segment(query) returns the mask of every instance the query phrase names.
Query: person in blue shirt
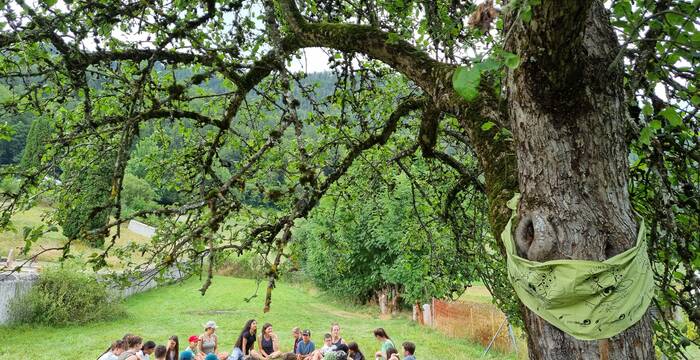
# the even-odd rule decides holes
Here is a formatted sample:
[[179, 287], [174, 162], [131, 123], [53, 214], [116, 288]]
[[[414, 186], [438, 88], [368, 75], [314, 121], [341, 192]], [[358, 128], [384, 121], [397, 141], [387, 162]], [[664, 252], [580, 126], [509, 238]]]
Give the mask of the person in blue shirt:
[[302, 340], [297, 346], [296, 355], [297, 353], [297, 360], [306, 360], [311, 359], [313, 353], [315, 349], [315, 345], [310, 338], [311, 334], [310, 330], [306, 329], [302, 332]]
[[411, 342], [404, 342], [402, 345], [404, 352], [404, 360], [416, 360], [415, 355], [414, 357], [415, 349], [415, 344]]

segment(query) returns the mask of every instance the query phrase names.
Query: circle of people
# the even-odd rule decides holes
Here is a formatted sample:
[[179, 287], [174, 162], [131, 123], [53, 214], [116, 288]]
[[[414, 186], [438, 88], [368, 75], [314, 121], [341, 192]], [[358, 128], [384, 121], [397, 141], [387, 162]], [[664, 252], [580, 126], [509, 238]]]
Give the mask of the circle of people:
[[[246, 322], [235, 343], [233, 350], [229, 353], [219, 352], [219, 342], [216, 334], [217, 326], [214, 321], [208, 321], [204, 326], [204, 333], [198, 336], [194, 334], [188, 338], [189, 346], [181, 353], [178, 337], [174, 335], [170, 337], [166, 345], [157, 345], [152, 341], [143, 342], [143, 337], [127, 333], [122, 339], [115, 341], [97, 360], [150, 360], [151, 356], [156, 360], [264, 360], [271, 359], [294, 360], [367, 360], [356, 342], [346, 343], [340, 334], [340, 326], [336, 323], [332, 324], [330, 332], [324, 335], [323, 346], [318, 349], [311, 339], [311, 333], [309, 329], [302, 330], [296, 327], [291, 330], [294, 340], [292, 351], [288, 352], [281, 351], [278, 338], [269, 322], [263, 325], [260, 338], [257, 337], [257, 321], [252, 319]], [[375, 354], [375, 360], [401, 360], [399, 353], [390, 337], [383, 328], [377, 328], [373, 332], [375, 338], [380, 344], [380, 349]], [[404, 360], [415, 360], [415, 344], [405, 341], [402, 345]], [[257, 350], [254, 346], [258, 342]]]

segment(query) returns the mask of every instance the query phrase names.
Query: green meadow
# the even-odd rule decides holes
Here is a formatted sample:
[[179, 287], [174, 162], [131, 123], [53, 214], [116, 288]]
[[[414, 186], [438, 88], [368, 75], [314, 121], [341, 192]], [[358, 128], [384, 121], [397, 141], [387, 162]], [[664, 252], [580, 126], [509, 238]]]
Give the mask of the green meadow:
[[[217, 321], [220, 346], [220, 351], [230, 351], [237, 335], [246, 320], [254, 318], [261, 324], [270, 322], [278, 335], [284, 351], [289, 351], [292, 343], [291, 329], [295, 326], [311, 329], [314, 343], [319, 344], [333, 322], [341, 324], [341, 334], [346, 341], [357, 341], [365, 355], [371, 356], [380, 347], [372, 335], [372, 330], [382, 326], [398, 345], [404, 341], [411, 341], [417, 344], [418, 359], [453, 360], [480, 359], [484, 348], [463, 339], [450, 338], [430, 328], [417, 325], [410, 320], [410, 314], [404, 313], [392, 318], [380, 318], [376, 307], [350, 305], [303, 285], [281, 283], [274, 291], [271, 311], [265, 315], [262, 311], [266, 284], [261, 283], [256, 296], [249, 302], [243, 300], [256, 294], [256, 282], [252, 280], [216, 276], [212, 285], [204, 297], [198, 291], [201, 284], [197, 279], [191, 279], [183, 283], [157, 288], [128, 298], [125, 302], [127, 316], [116, 321], [96, 323], [82, 326], [54, 327], [23, 326], [17, 327], [0, 327], [0, 358], [29, 358], [34, 360], [43, 359], [96, 359], [113, 340], [120, 338], [126, 333], [133, 333], [160, 344], [165, 344], [169, 336], [176, 335], [180, 338], [182, 350], [187, 346], [185, 338], [202, 333], [202, 324], [209, 320]], [[502, 354], [495, 353], [485, 358], [497, 359], [510, 358]]]

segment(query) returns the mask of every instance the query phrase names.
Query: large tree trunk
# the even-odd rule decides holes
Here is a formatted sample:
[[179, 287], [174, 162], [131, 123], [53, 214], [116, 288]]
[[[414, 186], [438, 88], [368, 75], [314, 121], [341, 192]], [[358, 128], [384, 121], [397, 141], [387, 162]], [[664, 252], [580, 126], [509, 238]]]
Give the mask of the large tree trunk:
[[[534, 7], [532, 20], [520, 26], [515, 19], [508, 19], [512, 33], [505, 46], [523, 59], [521, 66], [509, 74], [506, 85], [510, 117], [516, 145], [519, 186], [523, 196], [519, 207], [520, 223], [516, 232], [516, 242], [521, 256], [540, 261], [555, 259], [586, 259], [600, 261], [615, 255], [634, 245], [638, 228], [632, 214], [627, 187], [627, 149], [623, 136], [626, 112], [620, 65], [610, 66], [619, 49], [607, 12], [600, 3], [588, 1], [545, 1]], [[654, 351], [649, 315], [635, 325], [612, 339], [596, 341], [580, 341], [557, 329], [527, 309], [525, 317], [531, 359], [654, 359]]]

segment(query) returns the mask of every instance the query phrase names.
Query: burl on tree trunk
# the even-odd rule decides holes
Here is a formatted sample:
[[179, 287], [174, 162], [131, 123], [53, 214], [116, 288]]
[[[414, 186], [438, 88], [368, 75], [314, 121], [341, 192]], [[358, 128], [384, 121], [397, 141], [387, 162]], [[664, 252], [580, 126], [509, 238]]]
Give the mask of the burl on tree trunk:
[[[532, 20], [526, 24], [515, 18], [505, 19], [512, 33], [505, 47], [522, 58], [521, 66], [509, 73], [506, 85], [510, 119], [515, 138], [519, 185], [522, 195], [519, 209], [520, 221], [515, 236], [520, 255], [532, 260], [579, 259], [602, 261], [635, 245], [637, 225], [632, 214], [627, 186], [628, 152], [623, 136], [623, 129], [627, 118], [621, 66], [612, 64], [619, 47], [606, 10], [597, 1], [544, 1], [533, 9]], [[580, 341], [552, 326], [527, 309], [525, 321], [529, 337], [528, 344], [531, 359], [654, 359], [654, 350], [648, 313], [640, 322], [613, 338], [599, 341]]]

